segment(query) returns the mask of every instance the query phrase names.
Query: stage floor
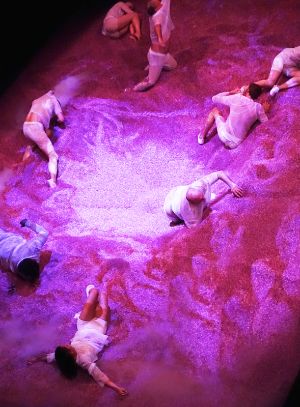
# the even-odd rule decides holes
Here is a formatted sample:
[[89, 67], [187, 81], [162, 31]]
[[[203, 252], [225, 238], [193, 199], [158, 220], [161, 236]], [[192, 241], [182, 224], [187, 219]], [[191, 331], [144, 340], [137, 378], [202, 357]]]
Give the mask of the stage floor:
[[[199, 147], [197, 135], [213, 105], [212, 95], [266, 77], [275, 56], [282, 48], [298, 46], [300, 36], [299, 5], [296, 0], [268, 1], [220, 1], [181, 0], [172, 3], [172, 15], [176, 28], [173, 34], [171, 52], [179, 63], [175, 72], [163, 72], [157, 86], [145, 93], [134, 93], [131, 88], [145, 76], [146, 56], [149, 45], [149, 29], [143, 1], [137, 2], [138, 11], [143, 12], [143, 38], [138, 44], [127, 38], [112, 40], [101, 35], [102, 15], [95, 15], [58, 33], [33, 60], [0, 100], [1, 118], [0, 227], [30, 236], [18, 223], [24, 217], [42, 224], [51, 232], [42, 254], [42, 272], [39, 285], [32, 289], [6, 272], [0, 272], [1, 352], [0, 404], [5, 407], [116, 406], [121, 402], [111, 389], [100, 387], [83, 371], [73, 382], [63, 378], [56, 367], [41, 363], [27, 367], [26, 360], [35, 354], [53, 351], [56, 345], [67, 341], [76, 333], [74, 316], [85, 300], [84, 287], [91, 282], [100, 285], [103, 279], [108, 281], [111, 311], [111, 320], [108, 332], [112, 342], [99, 359], [99, 367], [115, 381], [128, 389], [129, 395], [121, 404], [125, 407], [280, 407], [299, 369], [300, 355], [299, 305], [300, 291], [299, 259], [300, 255], [300, 123], [300, 87], [279, 94], [274, 100], [267, 123], [256, 126], [236, 150], [226, 150], [214, 132], [209, 142]], [[47, 187], [47, 161], [37, 150], [28, 162], [21, 163], [26, 144], [21, 128], [32, 101], [61, 82], [74, 91], [65, 101], [66, 130], [56, 130], [54, 144], [59, 157], [58, 187], [52, 190]], [[221, 182], [213, 186], [213, 192], [224, 196], [211, 208], [199, 229], [191, 231], [182, 226], [171, 228], [162, 208], [165, 196], [173, 186], [188, 184], [206, 173], [225, 169], [246, 191], [244, 199], [233, 198]], [[16, 291], [9, 290], [13, 282]]]

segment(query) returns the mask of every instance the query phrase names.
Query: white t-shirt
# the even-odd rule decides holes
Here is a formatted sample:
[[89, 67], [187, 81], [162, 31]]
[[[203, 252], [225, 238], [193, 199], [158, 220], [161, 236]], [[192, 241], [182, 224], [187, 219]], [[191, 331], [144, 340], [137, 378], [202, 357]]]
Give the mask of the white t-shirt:
[[286, 48], [280, 52], [277, 56], [281, 57], [284, 65], [285, 67], [289, 67], [300, 66], [300, 46], [298, 46], [294, 48]]
[[[173, 188], [167, 196], [166, 199], [171, 201], [170, 204], [171, 209], [179, 219], [182, 219], [187, 227], [190, 228], [194, 227], [200, 223], [202, 219], [204, 210], [206, 206], [210, 204], [211, 198], [211, 186], [209, 180], [209, 175], [188, 185], [180, 186]], [[186, 197], [187, 192], [190, 187], [198, 189], [199, 187], [204, 188], [204, 199], [198, 204], [193, 204], [188, 201]]]
[[261, 104], [256, 102], [249, 98], [241, 94], [229, 95], [229, 92], [223, 92], [212, 97], [212, 101], [215, 103], [220, 103], [226, 105], [230, 107], [230, 112], [228, 117], [226, 121], [226, 128], [227, 132], [235, 137], [239, 141], [243, 140], [247, 134], [250, 128], [255, 122], [257, 120], [264, 122], [268, 120], [264, 110]]
[[61, 114], [62, 110], [60, 105], [52, 90], [48, 92], [32, 102], [32, 105], [29, 113], [34, 113], [39, 116], [40, 121], [43, 125], [45, 129], [49, 128], [51, 118], [55, 115]]
[[170, 0], [165, 0], [162, 2], [162, 6], [154, 15], [149, 17], [150, 29], [150, 36], [152, 43], [158, 43], [158, 38], [155, 31], [155, 25], [161, 25], [161, 28], [163, 41], [168, 41], [170, 37], [171, 33], [171, 32], [174, 28], [174, 25], [171, 18], [170, 13]]
[[[109, 381], [109, 378], [99, 369], [95, 363], [98, 358], [98, 354], [108, 342], [108, 336], [102, 333], [106, 331], [107, 322], [100, 318], [95, 318], [88, 322], [80, 320], [77, 313], [74, 317], [78, 318], [77, 325], [77, 331], [70, 343], [72, 347], [74, 347], [77, 353], [76, 362], [79, 366], [88, 371], [88, 372], [100, 386], [102, 386]], [[55, 360], [55, 353], [51, 353], [47, 355], [47, 362], [50, 363]]]

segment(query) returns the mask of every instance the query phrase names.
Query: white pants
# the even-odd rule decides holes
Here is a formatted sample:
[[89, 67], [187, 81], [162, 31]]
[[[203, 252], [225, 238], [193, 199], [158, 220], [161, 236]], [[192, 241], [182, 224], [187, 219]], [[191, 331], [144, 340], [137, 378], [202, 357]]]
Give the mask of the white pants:
[[136, 85], [134, 88], [135, 91], [142, 91], [146, 90], [154, 85], [158, 80], [162, 70], [172, 70], [177, 67], [177, 63], [173, 56], [169, 53], [166, 54], [155, 52], [150, 48], [147, 55], [148, 60], [149, 64], [149, 73], [147, 78], [143, 81]]
[[164, 69], [167, 70], [172, 70], [176, 68], [177, 67], [177, 63], [173, 56], [170, 53], [164, 54], [152, 51], [152, 49], [150, 48], [147, 56], [149, 64], [149, 71], [148, 80], [151, 85], [154, 85], [158, 80], [162, 70]]

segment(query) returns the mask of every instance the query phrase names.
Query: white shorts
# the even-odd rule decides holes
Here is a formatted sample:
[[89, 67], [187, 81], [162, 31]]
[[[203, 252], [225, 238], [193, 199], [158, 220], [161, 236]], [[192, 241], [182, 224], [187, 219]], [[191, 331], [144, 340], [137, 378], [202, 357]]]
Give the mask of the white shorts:
[[177, 63], [176, 61], [170, 53], [165, 54], [157, 52], [154, 51], [150, 48], [147, 55], [148, 61], [150, 66], [155, 66], [160, 67], [171, 70], [176, 68], [177, 67]]
[[232, 140], [237, 138], [228, 132], [226, 128], [226, 122], [224, 118], [220, 115], [217, 115], [215, 121], [219, 138], [223, 143], [226, 146], [231, 149], [235, 148], [240, 144], [240, 140]]
[[23, 132], [25, 136], [36, 144], [37, 144], [40, 149], [46, 154], [49, 155], [52, 153], [56, 154], [53, 146], [46, 133], [42, 124], [43, 123], [37, 122], [24, 122], [23, 127]]
[[78, 316], [77, 323], [77, 329], [79, 330], [86, 329], [95, 331], [105, 335], [107, 331], [107, 321], [101, 318], [93, 318], [93, 319], [89, 321], [85, 321], [81, 320]]

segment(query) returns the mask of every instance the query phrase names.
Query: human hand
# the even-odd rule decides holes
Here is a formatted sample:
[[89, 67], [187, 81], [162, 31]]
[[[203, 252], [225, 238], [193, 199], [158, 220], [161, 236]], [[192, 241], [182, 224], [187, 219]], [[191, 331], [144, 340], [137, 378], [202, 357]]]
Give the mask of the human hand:
[[27, 223], [28, 219], [22, 219], [20, 222], [21, 227], [25, 227], [26, 225], [26, 221]]
[[124, 397], [128, 395], [128, 393], [126, 389], [121, 387], [119, 387], [117, 388], [117, 392], [120, 396]]
[[232, 192], [234, 196], [239, 197], [237, 198], [243, 197], [244, 193], [243, 189], [238, 186], [237, 184], [233, 184], [231, 187], [231, 192]]
[[26, 362], [27, 365], [30, 366], [34, 363], [37, 362], [37, 357], [31, 357], [33, 358], [29, 358]]
[[240, 92], [241, 89], [237, 87], [237, 88], [234, 89], [228, 92], [230, 96], [231, 95], [236, 94]]

